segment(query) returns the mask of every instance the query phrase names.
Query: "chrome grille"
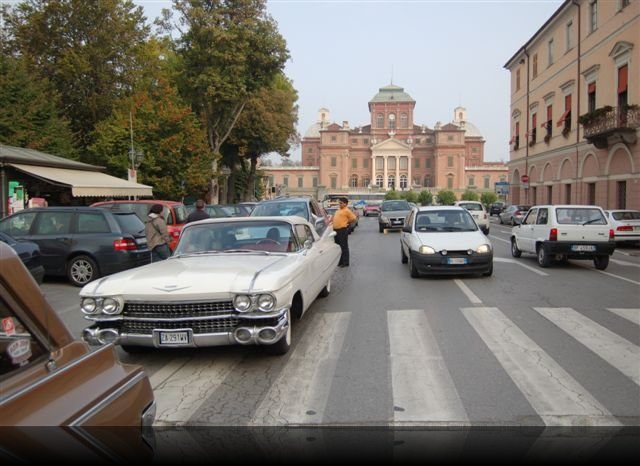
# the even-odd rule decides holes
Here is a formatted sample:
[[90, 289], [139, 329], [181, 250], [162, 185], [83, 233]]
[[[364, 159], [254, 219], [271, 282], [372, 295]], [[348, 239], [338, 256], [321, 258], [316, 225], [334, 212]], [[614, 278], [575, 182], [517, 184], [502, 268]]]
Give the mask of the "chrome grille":
[[235, 313], [232, 301], [219, 301], [215, 302], [197, 302], [175, 303], [153, 303], [131, 302], [126, 303], [124, 309], [123, 314], [124, 318], [131, 317], [172, 318], [197, 317], [211, 317], [233, 313]]
[[238, 326], [239, 318], [223, 318], [221, 319], [199, 320], [184, 322], [161, 322], [135, 321], [125, 320], [121, 328], [122, 333], [129, 333], [147, 335], [151, 335], [154, 329], [158, 329], [167, 330], [191, 328], [195, 334], [230, 332]]

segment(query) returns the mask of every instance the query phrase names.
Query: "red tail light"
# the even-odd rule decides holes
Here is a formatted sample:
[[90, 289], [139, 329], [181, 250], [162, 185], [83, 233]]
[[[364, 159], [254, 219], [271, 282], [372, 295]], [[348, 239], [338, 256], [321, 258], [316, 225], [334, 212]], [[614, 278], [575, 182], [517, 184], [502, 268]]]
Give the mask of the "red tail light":
[[552, 228], [550, 231], [549, 237], [549, 241], [557, 241], [557, 238], [558, 232], [557, 228]]
[[633, 227], [631, 226], [618, 226], [617, 229], [617, 231], [633, 231]]
[[135, 250], [137, 249], [137, 245], [133, 239], [127, 238], [121, 238], [116, 240], [115, 240], [113, 244], [114, 250], [119, 251], [126, 251]]
[[514, 214], [515, 216], [519, 216], [522, 215], [521, 211], [517, 210], [519, 211], [515, 211]]
[[615, 236], [614, 235], [614, 231], [615, 230], [611, 229], [609, 231], [609, 240], [614, 240]]

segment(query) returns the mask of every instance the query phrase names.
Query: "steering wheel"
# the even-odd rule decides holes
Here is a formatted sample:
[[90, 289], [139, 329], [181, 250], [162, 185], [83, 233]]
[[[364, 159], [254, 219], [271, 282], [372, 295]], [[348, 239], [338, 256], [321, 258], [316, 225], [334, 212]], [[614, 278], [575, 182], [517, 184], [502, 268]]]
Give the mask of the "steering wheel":
[[270, 244], [281, 245], [281, 243], [273, 239], [269, 238], [265, 238], [265, 239], [260, 240], [255, 244]]

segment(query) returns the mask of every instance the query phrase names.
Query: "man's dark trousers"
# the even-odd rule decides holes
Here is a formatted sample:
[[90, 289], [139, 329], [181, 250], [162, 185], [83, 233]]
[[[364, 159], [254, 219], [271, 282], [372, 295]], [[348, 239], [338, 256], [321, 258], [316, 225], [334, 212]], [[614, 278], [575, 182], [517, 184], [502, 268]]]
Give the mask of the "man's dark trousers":
[[341, 248], [341, 255], [340, 260], [338, 265], [349, 266], [349, 257], [348, 234], [348, 228], [335, 229], [335, 233], [336, 231], [335, 241]]

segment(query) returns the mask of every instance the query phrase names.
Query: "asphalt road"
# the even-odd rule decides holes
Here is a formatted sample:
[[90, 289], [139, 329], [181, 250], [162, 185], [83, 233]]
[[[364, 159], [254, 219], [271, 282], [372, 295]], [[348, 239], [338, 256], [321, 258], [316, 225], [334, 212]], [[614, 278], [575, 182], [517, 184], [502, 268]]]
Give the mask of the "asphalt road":
[[[302, 319], [293, 325], [293, 348], [283, 357], [267, 356], [260, 347], [224, 347], [193, 350], [159, 350], [133, 356], [119, 350], [124, 361], [142, 364], [150, 377], [158, 405], [157, 425], [294, 426], [487, 426], [499, 425], [532, 426], [639, 425], [640, 417], [640, 249], [617, 249], [606, 271], [597, 271], [591, 262], [574, 261], [542, 270], [533, 255], [514, 260], [509, 252], [509, 227], [497, 225], [497, 216], [492, 219], [490, 237], [495, 251], [493, 277], [410, 278], [408, 267], [400, 262], [399, 233], [378, 234], [376, 217], [362, 218], [356, 232], [350, 236], [351, 267], [336, 270], [330, 296], [316, 301]], [[77, 289], [61, 281], [44, 283], [44, 293], [75, 334], [79, 336], [85, 324], [78, 309]]]

